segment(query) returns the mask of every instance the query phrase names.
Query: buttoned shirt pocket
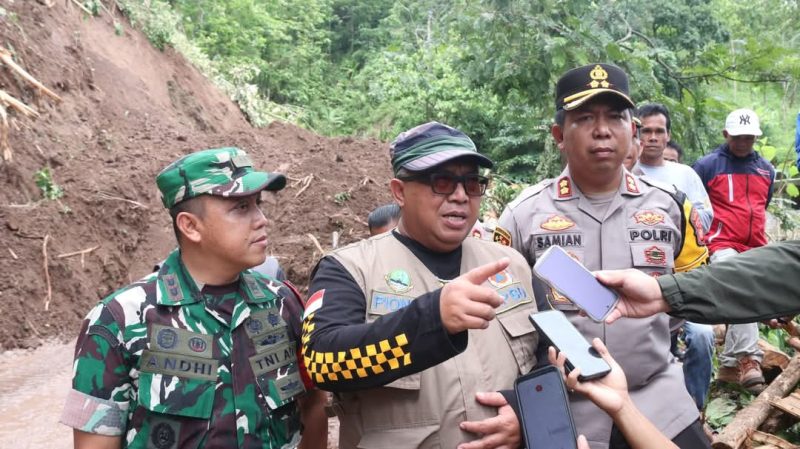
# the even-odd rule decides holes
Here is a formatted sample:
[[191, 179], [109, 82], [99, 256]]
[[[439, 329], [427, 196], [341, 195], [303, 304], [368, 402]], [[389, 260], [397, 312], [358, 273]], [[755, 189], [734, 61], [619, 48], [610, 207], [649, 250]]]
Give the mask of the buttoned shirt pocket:
[[510, 347], [517, 362], [520, 374], [524, 374], [530, 371], [536, 363], [535, 351], [538, 340], [538, 335], [528, 317], [534, 310], [531, 306], [519, 309], [513, 309], [498, 315], [497, 318], [504, 330], [504, 335]]
[[[409, 428], [385, 430], [380, 431], [376, 430], [365, 432], [362, 436], [357, 447], [360, 449], [384, 449], [407, 448], [436, 449], [442, 448], [435, 435], [439, 429], [440, 425], [429, 425]], [[430, 441], [435, 438], [438, 441]]]
[[658, 276], [664, 274], [671, 273], [674, 262], [674, 254], [672, 246], [668, 244], [649, 242], [641, 242], [639, 243], [631, 243], [630, 248], [633, 267], [653, 276]]
[[168, 374], [149, 372], [141, 372], [139, 379], [139, 393], [138, 402], [141, 407], [153, 412], [184, 417], [207, 419], [211, 417], [214, 400], [216, 382], [212, 380], [193, 378], [186, 378]]

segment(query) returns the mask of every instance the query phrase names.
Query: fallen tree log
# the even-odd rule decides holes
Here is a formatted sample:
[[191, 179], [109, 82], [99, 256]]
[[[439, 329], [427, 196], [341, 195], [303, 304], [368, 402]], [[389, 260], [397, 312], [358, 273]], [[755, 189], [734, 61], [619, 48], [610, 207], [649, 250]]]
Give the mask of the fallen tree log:
[[767, 417], [772, 409], [771, 401], [775, 401], [784, 398], [796, 385], [800, 379], [800, 355], [795, 355], [786, 368], [763, 392], [746, 407], [739, 411], [734, 418], [716, 438], [712, 445], [713, 449], [738, 449], [742, 444], [761, 424]]
[[789, 362], [789, 356], [768, 342], [762, 339], [759, 339], [758, 346], [764, 353], [762, 364], [762, 368], [767, 369], [780, 368], [781, 370], [785, 369]]
[[60, 97], [32, 76], [24, 69], [13, 61], [12, 54], [7, 50], [3, 48], [0, 48], [0, 60], [35, 87], [58, 102], [63, 101]]

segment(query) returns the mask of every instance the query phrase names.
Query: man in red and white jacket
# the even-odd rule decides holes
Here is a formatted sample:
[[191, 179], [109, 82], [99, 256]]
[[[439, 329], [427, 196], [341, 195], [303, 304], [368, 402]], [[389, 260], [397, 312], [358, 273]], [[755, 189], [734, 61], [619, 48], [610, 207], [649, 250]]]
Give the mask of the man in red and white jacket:
[[[714, 213], [714, 218], [705, 241], [711, 252], [711, 262], [767, 244], [765, 228], [767, 207], [772, 196], [775, 171], [771, 164], [753, 149], [755, 139], [762, 134], [757, 115], [752, 110], [738, 109], [728, 115], [723, 132], [726, 142], [695, 163], [693, 167], [700, 177], [709, 195]], [[765, 385], [760, 365], [763, 354], [758, 347], [758, 330], [757, 323], [729, 325], [723, 351], [720, 355], [720, 367], [717, 380], [738, 383], [753, 391], [761, 391]]]

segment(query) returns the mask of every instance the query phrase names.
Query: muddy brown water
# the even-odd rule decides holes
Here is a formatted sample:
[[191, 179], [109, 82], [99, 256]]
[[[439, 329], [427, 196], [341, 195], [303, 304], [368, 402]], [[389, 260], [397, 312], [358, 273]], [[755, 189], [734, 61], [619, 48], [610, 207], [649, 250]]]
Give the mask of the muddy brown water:
[[[55, 449], [72, 449], [72, 430], [58, 422], [67, 392], [71, 384], [74, 342], [47, 341], [35, 350], [13, 350], [0, 353], [0, 414], [3, 418], [0, 424], [0, 449], [38, 449], [42, 448]], [[329, 449], [337, 448], [338, 439], [338, 421], [334, 418], [329, 420]]]

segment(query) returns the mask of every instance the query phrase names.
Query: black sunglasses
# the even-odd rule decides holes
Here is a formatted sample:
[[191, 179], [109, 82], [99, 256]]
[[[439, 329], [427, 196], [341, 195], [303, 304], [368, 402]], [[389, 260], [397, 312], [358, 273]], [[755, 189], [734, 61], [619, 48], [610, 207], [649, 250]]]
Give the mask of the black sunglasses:
[[449, 195], [454, 193], [459, 183], [463, 185], [465, 191], [468, 196], [479, 197], [484, 195], [489, 181], [487, 177], [476, 174], [456, 175], [445, 173], [433, 173], [429, 174], [421, 174], [399, 178], [404, 181], [416, 181], [425, 183], [431, 186], [434, 193], [444, 195]]

